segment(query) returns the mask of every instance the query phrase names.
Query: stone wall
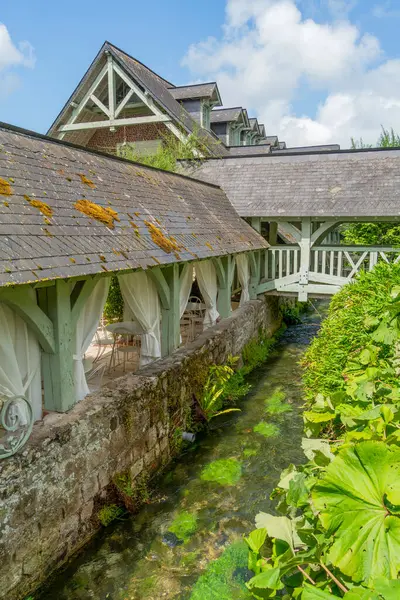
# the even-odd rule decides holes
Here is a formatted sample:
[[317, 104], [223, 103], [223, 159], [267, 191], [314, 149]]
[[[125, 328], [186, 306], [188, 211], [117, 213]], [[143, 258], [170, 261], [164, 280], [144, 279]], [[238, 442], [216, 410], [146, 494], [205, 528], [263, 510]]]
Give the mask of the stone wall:
[[30, 441], [21, 454], [0, 462], [0, 599], [20, 600], [41, 583], [83, 545], [101, 527], [97, 516], [100, 506], [115, 501], [116, 493], [113, 480], [118, 473], [129, 474], [133, 482], [142, 476], [154, 474], [169, 462], [177, 447], [177, 429], [190, 426], [192, 400], [200, 375], [211, 363], [223, 363], [229, 354], [238, 355], [246, 343], [257, 336], [261, 327], [271, 334], [281, 325], [277, 299], [271, 297], [250, 302], [213, 328], [205, 332], [193, 342], [170, 356], [144, 368], [136, 375], [130, 374], [115, 380], [111, 385], [87, 397], [67, 414], [48, 414], [42, 422], [36, 424]]

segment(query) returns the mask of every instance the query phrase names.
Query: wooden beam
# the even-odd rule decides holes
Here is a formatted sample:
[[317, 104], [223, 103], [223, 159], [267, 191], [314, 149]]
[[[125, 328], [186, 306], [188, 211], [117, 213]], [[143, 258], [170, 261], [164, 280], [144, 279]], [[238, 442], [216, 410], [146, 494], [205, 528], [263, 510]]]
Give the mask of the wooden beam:
[[179, 347], [180, 341], [180, 288], [179, 265], [176, 263], [163, 269], [163, 277], [169, 291], [169, 308], [162, 307], [161, 332], [161, 352], [162, 356], [170, 355], [175, 349]]
[[[70, 124], [74, 123], [76, 119], [85, 106], [88, 101], [90, 97], [95, 91], [105, 76], [107, 72], [107, 65], [105, 65], [99, 74], [96, 78], [94, 82], [79, 104], [74, 110], [69, 120]], [[59, 127], [59, 131], [61, 130]]]
[[107, 56], [108, 88], [109, 112], [110, 120], [115, 120], [116, 93], [115, 79], [114, 72], [113, 63], [113, 59], [112, 55], [108, 52]]
[[104, 104], [93, 94], [90, 96], [90, 100], [92, 100], [108, 118], [111, 118], [111, 116], [110, 112]]
[[307, 301], [307, 290], [306, 290], [309, 278], [311, 251], [311, 218], [303, 218], [302, 223], [301, 238], [299, 242], [300, 250], [300, 270], [299, 283], [301, 287], [299, 294], [299, 301]]
[[285, 237], [293, 243], [300, 243], [302, 234], [300, 230], [291, 223], [278, 221], [277, 223], [278, 227], [278, 231], [282, 232]]
[[81, 312], [94, 289], [98, 281], [98, 277], [93, 277], [85, 281], [77, 282], [72, 291], [71, 296], [71, 323], [73, 331], [75, 331], [76, 325], [80, 316]]
[[100, 128], [117, 127], [127, 125], [138, 125], [150, 123], [160, 123], [158, 122], [168, 123], [171, 119], [165, 115], [154, 115], [148, 116], [118, 119], [112, 119], [105, 121], [94, 121], [90, 122], [67, 124], [62, 126], [57, 130], [60, 132], [76, 131]]
[[250, 221], [251, 227], [257, 231], [259, 233], [261, 233], [261, 218], [259, 217], [251, 217]]
[[[115, 117], [118, 117], [120, 113], [125, 107], [134, 93], [134, 89], [130, 89], [122, 100], [117, 107], [115, 113]], [[142, 106], [142, 103], [140, 103], [140, 106]]]
[[323, 239], [327, 236], [327, 234], [336, 228], [342, 222], [338, 221], [332, 222], [333, 221], [328, 221], [320, 224], [311, 236], [311, 246], [321, 243]]
[[261, 277], [261, 251], [256, 251], [248, 253], [250, 265], [250, 271], [251, 273], [249, 290], [250, 296], [252, 300], [257, 298], [258, 290], [259, 285]]
[[276, 222], [269, 222], [269, 230], [268, 241], [270, 245], [277, 245], [278, 231], [278, 223]]
[[73, 350], [74, 331], [72, 326], [70, 289], [67, 281], [57, 280], [52, 287], [38, 289], [39, 304], [51, 320], [54, 328], [55, 348], [54, 354], [42, 353], [42, 371], [44, 383], [44, 403], [46, 409], [59, 412], [65, 412], [72, 408], [76, 401], [74, 381]]
[[164, 276], [163, 270], [159, 267], [155, 267], [148, 270], [147, 272], [154, 282], [157, 288], [161, 302], [162, 308], [166, 309], [170, 309], [170, 291], [169, 286]]
[[27, 292], [26, 288], [21, 286], [14, 289], [4, 289], [0, 291], [0, 302], [4, 303], [13, 310], [26, 322], [29, 327], [35, 334], [44, 352], [51, 353], [55, 353], [55, 345], [54, 330], [52, 322], [42, 309], [37, 305]]

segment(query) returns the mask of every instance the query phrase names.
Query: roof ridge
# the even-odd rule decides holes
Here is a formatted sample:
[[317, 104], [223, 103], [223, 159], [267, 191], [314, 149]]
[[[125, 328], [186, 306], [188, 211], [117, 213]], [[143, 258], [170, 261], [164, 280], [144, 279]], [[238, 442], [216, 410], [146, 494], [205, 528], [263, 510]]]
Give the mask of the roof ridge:
[[194, 87], [198, 86], [207, 85], [213, 84], [213, 85], [217, 86], [217, 82], [213, 81], [206, 81], [208, 82], [204, 82], [195, 84], [187, 84], [175, 86], [172, 86], [174, 87], [169, 89], [178, 89], [186, 87]]
[[170, 89], [174, 89], [176, 86], [172, 83], [164, 78], [146, 65], [142, 62], [136, 58], [120, 48], [114, 44], [106, 40], [103, 45], [106, 44], [124, 54], [131, 59], [135, 61], [145, 68], [153, 74], [158, 78], [170, 86], [171, 86]]
[[[216, 188], [221, 189], [219, 185], [203, 181], [197, 178], [186, 175], [176, 172], [155, 167], [134, 161], [121, 157], [85, 147], [78, 144], [59, 139], [14, 125], [0, 121], [0, 131], [1, 129], [25, 136], [40, 139], [44, 141], [76, 149], [92, 155], [96, 155], [107, 159], [114, 160], [139, 167], [143, 169], [148, 169], [158, 172], [165, 173], [185, 179], [190, 180]], [[177, 159], [180, 160], [191, 160], [189, 159]]]

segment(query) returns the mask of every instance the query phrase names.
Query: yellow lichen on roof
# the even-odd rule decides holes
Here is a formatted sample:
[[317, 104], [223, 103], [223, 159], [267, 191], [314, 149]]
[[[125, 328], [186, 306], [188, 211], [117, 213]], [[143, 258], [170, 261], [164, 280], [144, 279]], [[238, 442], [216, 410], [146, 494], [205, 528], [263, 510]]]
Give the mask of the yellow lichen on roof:
[[118, 217], [118, 213], [112, 209], [107, 207], [103, 207], [93, 202], [84, 199], [80, 199], [73, 205], [77, 210], [89, 217], [101, 222], [110, 228], [114, 228], [114, 221], [121, 221]]
[[79, 176], [81, 179], [82, 183], [93, 189], [96, 188], [96, 185], [89, 179], [83, 174], [79, 174]]
[[175, 252], [181, 249], [181, 248], [171, 237], [167, 237], [159, 228], [152, 223], [148, 221], [144, 221], [144, 223], [147, 227], [151, 235], [151, 237], [154, 243], [167, 253]]
[[11, 186], [8, 181], [4, 180], [5, 179], [0, 178], [0, 195], [7, 196], [11, 196], [13, 192]]
[[47, 217], [51, 217], [53, 215], [53, 211], [51, 207], [46, 203], [42, 201], [30, 198], [28, 195], [24, 195], [24, 199], [29, 202], [29, 203], [32, 207], [36, 208], [43, 214]]

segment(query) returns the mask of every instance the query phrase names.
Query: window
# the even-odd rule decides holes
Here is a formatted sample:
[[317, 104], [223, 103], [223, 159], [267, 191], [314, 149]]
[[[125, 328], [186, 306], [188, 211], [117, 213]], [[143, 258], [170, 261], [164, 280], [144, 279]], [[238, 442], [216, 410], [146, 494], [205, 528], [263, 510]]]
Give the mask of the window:
[[210, 114], [211, 110], [210, 105], [206, 102], [202, 101], [201, 112], [201, 124], [203, 128], [210, 130]]

